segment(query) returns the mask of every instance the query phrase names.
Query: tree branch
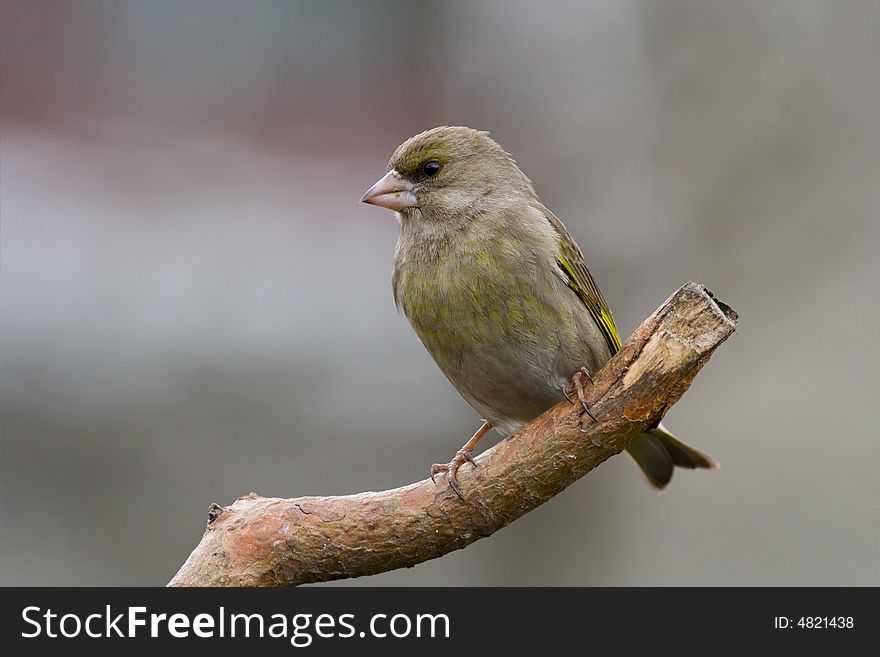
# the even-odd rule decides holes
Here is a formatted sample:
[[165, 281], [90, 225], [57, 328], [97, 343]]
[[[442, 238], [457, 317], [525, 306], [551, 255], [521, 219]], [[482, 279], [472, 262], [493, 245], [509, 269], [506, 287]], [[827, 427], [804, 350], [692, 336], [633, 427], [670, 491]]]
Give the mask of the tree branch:
[[681, 397], [716, 347], [734, 331], [737, 314], [700, 285], [688, 282], [645, 321], [595, 377], [589, 396], [597, 422], [589, 422], [586, 433], [579, 432], [577, 407], [562, 401], [512, 436], [489, 449], [477, 459], [478, 467], [465, 466], [458, 477], [466, 499], [460, 501], [441, 476], [436, 485], [428, 479], [388, 491], [324, 497], [263, 498], [251, 493], [225, 508], [213, 505], [203, 539], [168, 585], [173, 586], [286, 586], [373, 574], [416, 564], [439, 557], [489, 535], [543, 503], [613, 455], [622, 451], [633, 436], [657, 424], [668, 409]]

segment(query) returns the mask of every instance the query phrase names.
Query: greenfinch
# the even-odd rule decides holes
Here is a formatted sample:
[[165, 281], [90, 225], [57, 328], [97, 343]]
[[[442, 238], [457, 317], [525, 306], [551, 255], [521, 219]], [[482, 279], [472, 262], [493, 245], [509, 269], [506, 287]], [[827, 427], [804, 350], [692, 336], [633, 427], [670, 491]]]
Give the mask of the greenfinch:
[[[445, 376], [485, 422], [448, 464], [433, 464], [431, 478], [444, 471], [454, 492], [463, 498], [456, 476], [464, 462], [474, 463], [471, 453], [480, 438], [492, 427], [506, 437], [563, 399], [582, 404], [581, 423], [593, 418], [584, 395], [592, 376], [620, 347], [620, 338], [610, 310], [586, 263], [581, 251], [560, 220], [541, 203], [531, 183], [509, 154], [485, 132], [464, 127], [440, 127], [418, 134], [397, 147], [388, 164], [387, 173], [363, 195], [360, 201], [393, 210], [401, 228], [393, 262], [392, 281], [394, 300]], [[635, 437], [626, 448], [654, 487], [661, 489], [669, 483], [675, 468], [716, 468], [713, 459], [684, 444], [660, 426]]]

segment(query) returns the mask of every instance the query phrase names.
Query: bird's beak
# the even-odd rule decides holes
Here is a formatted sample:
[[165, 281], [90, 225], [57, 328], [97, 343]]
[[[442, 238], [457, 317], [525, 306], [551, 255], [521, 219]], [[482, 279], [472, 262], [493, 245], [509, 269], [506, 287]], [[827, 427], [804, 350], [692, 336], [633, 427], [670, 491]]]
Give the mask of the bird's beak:
[[402, 177], [396, 170], [392, 169], [381, 179], [365, 192], [360, 202], [376, 205], [395, 211], [401, 211], [408, 208], [419, 207], [414, 191], [414, 185]]

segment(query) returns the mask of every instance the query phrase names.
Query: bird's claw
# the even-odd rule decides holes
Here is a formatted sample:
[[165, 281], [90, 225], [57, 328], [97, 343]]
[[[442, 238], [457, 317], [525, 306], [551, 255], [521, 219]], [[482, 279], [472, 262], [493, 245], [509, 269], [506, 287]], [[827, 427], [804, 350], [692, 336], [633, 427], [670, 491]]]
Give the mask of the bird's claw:
[[581, 415], [585, 414], [589, 416], [594, 422], [598, 422], [597, 418], [595, 416], [591, 411], [585, 402], [582, 402], [583, 413]]
[[562, 386], [562, 391], [568, 401], [574, 405], [575, 401], [571, 396], [575, 392], [577, 399], [580, 403], [582, 410], [578, 417], [579, 431], [583, 433], [587, 432], [581, 421], [584, 414], [590, 417], [594, 422], [599, 422], [590, 409], [587, 402], [584, 386], [584, 378], [591, 384], [594, 382], [588, 368], [583, 367], [572, 375], [571, 384]]
[[464, 497], [462, 492], [460, 488], [455, 479], [449, 479], [449, 484], [450, 488], [454, 491], [460, 500], [464, 501]]
[[593, 379], [591, 374], [587, 368], [585, 367], [581, 367], [579, 371], [579, 373], [586, 377], [588, 381], [592, 384], [593, 384]]
[[457, 473], [459, 469], [465, 462], [470, 462], [475, 468], [477, 464], [473, 458], [470, 450], [461, 449], [456, 454], [454, 458], [447, 464], [433, 464], [431, 468], [430, 475], [432, 482], [436, 483], [436, 475], [442, 473], [446, 473], [448, 482], [450, 487], [461, 500], [465, 499], [457, 480]]

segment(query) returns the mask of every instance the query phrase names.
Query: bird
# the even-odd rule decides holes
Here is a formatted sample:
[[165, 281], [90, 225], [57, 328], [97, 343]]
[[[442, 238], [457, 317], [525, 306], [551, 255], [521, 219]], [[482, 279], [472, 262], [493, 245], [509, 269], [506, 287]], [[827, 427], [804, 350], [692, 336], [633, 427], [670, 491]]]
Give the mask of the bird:
[[[395, 303], [448, 380], [485, 421], [448, 463], [435, 463], [431, 468], [431, 479], [443, 472], [456, 496], [465, 499], [456, 475], [464, 463], [476, 464], [471, 452], [490, 428], [507, 437], [564, 398], [580, 405], [578, 422], [595, 421], [585, 395], [594, 373], [620, 349], [621, 339], [610, 309], [588, 267], [580, 248], [561, 221], [540, 200], [531, 182], [510, 155], [486, 132], [460, 126], [440, 126], [411, 137], [393, 151], [384, 176], [364, 193], [360, 201], [393, 211], [401, 228], [392, 264], [392, 290]], [[675, 468], [717, 468], [716, 461], [681, 441], [660, 424], [633, 438], [626, 448], [651, 486], [660, 491], [670, 482]]]

